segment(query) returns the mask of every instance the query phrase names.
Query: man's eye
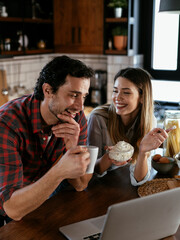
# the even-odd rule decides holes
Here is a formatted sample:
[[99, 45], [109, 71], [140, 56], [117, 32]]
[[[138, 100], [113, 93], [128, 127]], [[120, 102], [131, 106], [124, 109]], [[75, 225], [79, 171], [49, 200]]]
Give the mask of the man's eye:
[[130, 92], [124, 92], [124, 94], [130, 94]]
[[78, 94], [72, 94], [71, 97], [76, 98], [78, 97]]

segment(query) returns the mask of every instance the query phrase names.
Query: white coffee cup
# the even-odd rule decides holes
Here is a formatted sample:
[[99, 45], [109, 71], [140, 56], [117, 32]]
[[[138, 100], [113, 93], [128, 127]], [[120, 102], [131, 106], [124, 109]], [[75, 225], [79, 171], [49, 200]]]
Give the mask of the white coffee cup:
[[88, 150], [90, 154], [90, 163], [87, 168], [86, 173], [93, 173], [94, 171], [95, 164], [97, 159], [99, 148], [96, 146], [92, 146], [84, 145], [80, 147], [86, 147]]

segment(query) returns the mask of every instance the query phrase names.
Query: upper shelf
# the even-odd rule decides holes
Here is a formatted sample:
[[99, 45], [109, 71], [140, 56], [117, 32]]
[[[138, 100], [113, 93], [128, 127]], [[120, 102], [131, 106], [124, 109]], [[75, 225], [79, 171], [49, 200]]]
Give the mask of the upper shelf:
[[24, 18], [23, 20], [24, 22], [33, 23], [43, 23], [47, 24], [45, 23], [49, 24], [53, 23], [53, 20], [51, 19], [42, 19], [34, 18], [36, 19], [28, 18]]
[[0, 17], [0, 22], [22, 22], [23, 19], [18, 17]]
[[35, 23], [39, 23], [52, 24], [53, 22], [53, 20], [51, 19], [44, 19], [36, 18], [34, 19], [30, 18], [26, 18], [10, 17], [5, 17], [7, 18], [3, 17], [0, 17], [0, 22], [20, 22]]
[[106, 18], [105, 21], [107, 23], [127, 23], [128, 22], [128, 18], [122, 17], [124, 18]]
[[22, 55], [37, 54], [53, 53], [55, 51], [52, 49], [35, 49], [29, 50], [27, 49], [23, 51], [3, 51], [2, 50], [1, 55], [7, 56]]

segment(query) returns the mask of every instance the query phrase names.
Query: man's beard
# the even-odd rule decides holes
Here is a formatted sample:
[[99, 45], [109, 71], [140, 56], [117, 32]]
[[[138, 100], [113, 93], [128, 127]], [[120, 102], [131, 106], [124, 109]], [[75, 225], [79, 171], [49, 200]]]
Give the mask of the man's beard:
[[[61, 114], [63, 113], [61, 112], [57, 113], [54, 111], [53, 110], [49, 105], [49, 110], [56, 118], [60, 123], [64, 123], [67, 122], [57, 117], [59, 116], [56, 115]], [[67, 109], [66, 109], [62, 112], [67, 111]]]

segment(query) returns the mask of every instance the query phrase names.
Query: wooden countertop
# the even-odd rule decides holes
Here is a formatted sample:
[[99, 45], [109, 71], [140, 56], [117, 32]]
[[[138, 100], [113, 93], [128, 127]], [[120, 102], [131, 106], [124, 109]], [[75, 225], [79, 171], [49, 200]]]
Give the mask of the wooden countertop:
[[[137, 187], [132, 186], [130, 182], [129, 171], [129, 167], [127, 166], [110, 172], [102, 178], [97, 178], [95, 177], [91, 180], [87, 189], [81, 192], [77, 192], [73, 190], [64, 191], [53, 197], [47, 200], [44, 204], [34, 211], [26, 216], [20, 221], [17, 222], [13, 221], [0, 228], [0, 240], [31, 240], [63, 240], [66, 238], [58, 231], [59, 227], [68, 224], [82, 220], [102, 215], [106, 213], [108, 207], [113, 204], [136, 198], [138, 197], [137, 191]], [[165, 239], [180, 239], [180, 227], [176, 235]], [[152, 169], [151, 179], [163, 176], [158, 175], [156, 171]], [[178, 169], [175, 173], [173, 172], [172, 174], [177, 174]]]

